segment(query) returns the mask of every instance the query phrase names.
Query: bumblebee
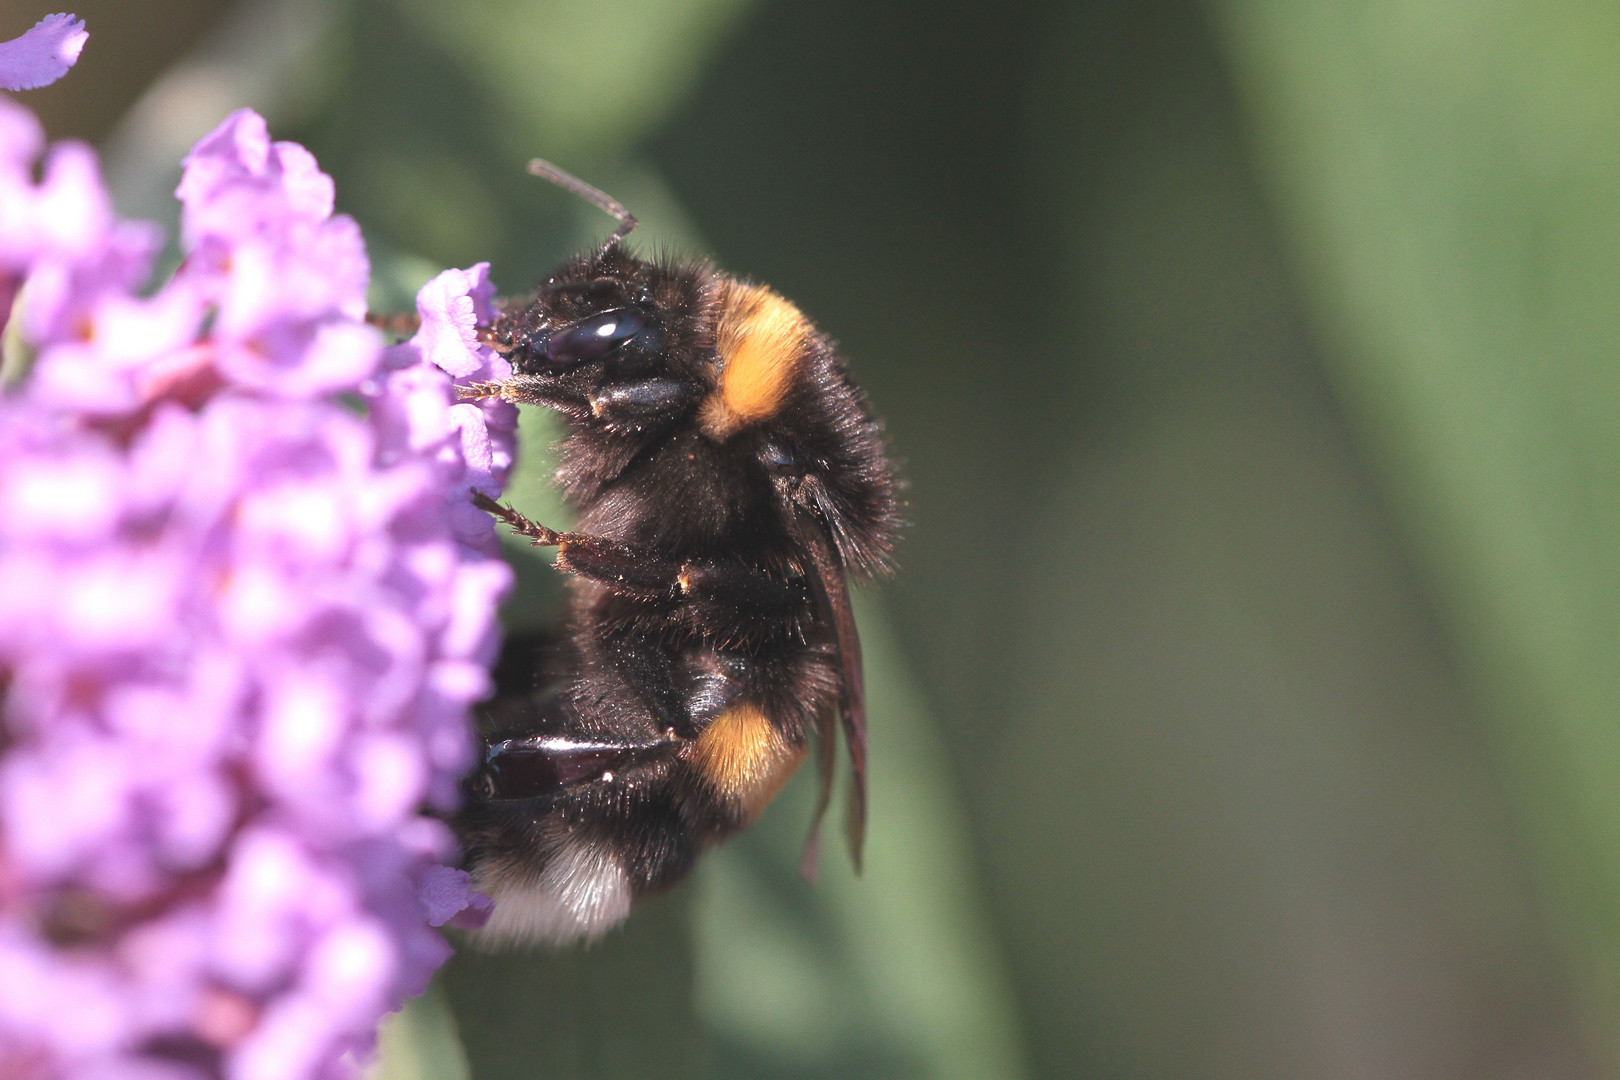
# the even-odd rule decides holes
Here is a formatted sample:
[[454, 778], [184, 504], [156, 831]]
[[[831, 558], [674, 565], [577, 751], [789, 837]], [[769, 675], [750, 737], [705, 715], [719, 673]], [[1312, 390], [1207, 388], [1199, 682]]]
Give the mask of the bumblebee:
[[620, 222], [603, 247], [568, 260], [526, 300], [507, 304], [479, 336], [513, 363], [510, 380], [463, 388], [463, 397], [491, 397], [554, 409], [567, 421], [555, 479], [579, 515], [575, 531], [557, 532], [485, 497], [479, 504], [538, 546], [556, 547], [556, 567], [569, 575], [566, 620], [554, 648], [540, 652], [523, 639], [509, 644], [497, 681], [507, 687], [488, 707], [484, 752], [457, 824], [474, 884], [496, 900], [485, 942], [560, 942], [593, 937], [621, 921], [636, 902], [681, 880], [702, 851], [751, 824], [817, 744], [821, 793], [804, 860], [813, 874], [817, 832], [830, 797], [840, 727], [851, 764], [848, 839], [858, 868], [864, 826], [866, 727], [860, 648], [846, 578], [887, 570], [898, 521], [897, 478], [880, 428], [833, 345], [794, 305], [768, 288], [729, 276], [702, 261], [642, 260], [622, 246], [636, 221], [617, 201], [552, 165], [536, 161], [529, 170], [591, 201]]

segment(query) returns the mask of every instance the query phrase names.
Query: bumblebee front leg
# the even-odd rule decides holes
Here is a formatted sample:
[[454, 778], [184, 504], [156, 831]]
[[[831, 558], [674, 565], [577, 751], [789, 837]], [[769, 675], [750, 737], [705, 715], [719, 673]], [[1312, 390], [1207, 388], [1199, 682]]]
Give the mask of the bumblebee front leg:
[[591, 394], [561, 390], [549, 380], [520, 374], [506, 380], [461, 384], [455, 387], [459, 401], [476, 401], [494, 398], [518, 404], [533, 404], [556, 410], [577, 421], [600, 421], [618, 430], [639, 430], [667, 426], [668, 417], [677, 414], [697, 400], [698, 391], [691, 386], [673, 379], [658, 377], [610, 386]]
[[557, 568], [600, 583], [619, 594], [651, 601], [675, 601], [683, 593], [679, 581], [682, 563], [650, 548], [582, 533], [559, 534], [556, 544], [558, 548]]
[[475, 492], [472, 496], [473, 503], [510, 526], [516, 534], [530, 538], [532, 545], [559, 547], [558, 568], [599, 582], [622, 594], [650, 600], [677, 598], [690, 589], [680, 581], [684, 564], [648, 549], [582, 533], [561, 533], [532, 521], [515, 509]]
[[563, 535], [547, 527], [534, 522], [513, 508], [501, 504], [479, 492], [473, 492], [471, 498], [473, 504], [491, 514], [508, 525], [519, 535], [531, 538], [533, 546], [558, 546]]
[[565, 534], [560, 538], [558, 568], [601, 583], [617, 593], [663, 607], [671, 618], [727, 648], [776, 639], [804, 640], [811, 611], [811, 600], [805, 581], [784, 579], [738, 561], [684, 561], [670, 559], [651, 550], [581, 534]]
[[715, 562], [672, 559], [655, 549], [580, 533], [559, 533], [530, 520], [516, 510], [476, 493], [472, 500], [538, 546], [558, 546], [557, 568], [600, 583], [617, 593], [646, 601], [667, 602], [696, 629], [724, 639], [750, 638], [758, 621], [799, 617], [810, 600], [802, 581], [785, 580], [738, 561]]

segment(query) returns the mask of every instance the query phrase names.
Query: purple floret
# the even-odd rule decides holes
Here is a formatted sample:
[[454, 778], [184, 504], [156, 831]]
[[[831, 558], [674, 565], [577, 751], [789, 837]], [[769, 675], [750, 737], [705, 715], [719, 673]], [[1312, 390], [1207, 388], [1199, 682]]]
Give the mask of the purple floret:
[[0, 89], [16, 91], [43, 87], [60, 79], [76, 62], [88, 38], [84, 22], [69, 14], [59, 13], [47, 16], [19, 37], [0, 44]]
[[391, 348], [363, 320], [368, 261], [355, 223], [332, 213], [332, 184], [302, 147], [271, 141], [261, 117], [236, 112], [191, 151], [180, 188], [187, 256], [171, 282], [142, 294], [161, 238], [148, 226], [116, 220], [88, 149], [56, 147], [38, 184], [31, 169], [42, 144], [31, 115], [0, 99], [0, 293], [17, 297], [0, 420], [0, 1076], [47, 1080], [134, 1076], [183, 1080], [315, 1080], [346, 1075], [371, 1048], [380, 1016], [422, 989], [449, 949], [432, 925], [476, 923], [490, 907], [446, 861], [454, 855], [450, 832], [422, 809], [450, 810], [473, 754], [468, 707], [487, 693], [498, 634], [494, 608], [510, 584], [488, 516], [470, 507], [470, 491], [498, 495], [513, 461], [516, 412], [510, 405], [456, 403], [453, 382], [505, 378], [506, 362], [476, 340], [476, 325], [492, 316], [487, 267], [447, 271], [421, 291], [421, 332]]

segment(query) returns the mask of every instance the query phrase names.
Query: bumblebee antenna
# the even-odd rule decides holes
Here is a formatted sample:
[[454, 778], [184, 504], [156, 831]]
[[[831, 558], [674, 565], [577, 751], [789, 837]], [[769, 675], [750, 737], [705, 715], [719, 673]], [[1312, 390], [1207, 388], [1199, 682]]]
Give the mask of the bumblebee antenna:
[[619, 224], [602, 248], [603, 254], [618, 243], [637, 227], [637, 221], [622, 204], [602, 191], [549, 162], [537, 158], [530, 161], [527, 168], [530, 174], [548, 181], [584, 199], [618, 220]]

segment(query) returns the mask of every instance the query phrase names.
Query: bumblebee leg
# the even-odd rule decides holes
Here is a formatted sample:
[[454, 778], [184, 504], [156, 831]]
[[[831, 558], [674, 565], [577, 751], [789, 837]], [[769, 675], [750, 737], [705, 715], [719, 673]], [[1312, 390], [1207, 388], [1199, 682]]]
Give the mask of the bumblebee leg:
[[558, 569], [601, 583], [619, 594], [651, 601], [674, 601], [680, 594], [678, 579], [682, 564], [650, 548], [616, 541], [583, 533], [566, 533], [557, 535], [558, 556], [555, 564]]
[[559, 536], [558, 568], [600, 582], [619, 594], [671, 604], [671, 613], [698, 630], [720, 639], [753, 636], [762, 622], [768, 625], [808, 612], [811, 598], [803, 581], [783, 579], [738, 561], [700, 562], [674, 560], [644, 548], [573, 532]]
[[802, 579], [781, 579], [740, 563], [685, 563], [676, 579], [680, 590], [679, 615], [687, 624], [720, 642], [756, 641], [785, 636], [802, 640], [813, 604], [807, 585]]
[[471, 498], [474, 505], [484, 510], [510, 526], [518, 534], [530, 538], [534, 546], [556, 546], [562, 535], [544, 526], [534, 522], [513, 508], [501, 504], [479, 492], [473, 492]]
[[667, 417], [684, 409], [698, 397], [698, 391], [687, 383], [664, 377], [655, 377], [636, 382], [609, 386], [590, 398], [591, 412], [597, 418], [634, 427], [654, 423], [663, 423]]

